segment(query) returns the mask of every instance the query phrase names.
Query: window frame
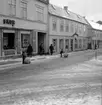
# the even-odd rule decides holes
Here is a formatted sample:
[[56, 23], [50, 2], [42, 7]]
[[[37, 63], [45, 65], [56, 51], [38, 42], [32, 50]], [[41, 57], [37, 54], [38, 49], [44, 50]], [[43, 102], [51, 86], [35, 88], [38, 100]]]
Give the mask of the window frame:
[[27, 1], [21, 0], [20, 4], [21, 12], [21, 17], [25, 19], [27, 19]]
[[64, 20], [62, 18], [60, 21], [60, 32], [63, 32], [64, 30]]
[[57, 30], [57, 19], [53, 18], [52, 19], [52, 30], [55, 31]]
[[[14, 16], [16, 16], [16, 0], [10, 0], [8, 1], [9, 9], [9, 15]], [[14, 9], [14, 14], [13, 12]]]
[[[40, 5], [36, 4], [36, 16], [37, 16], [37, 21], [43, 22], [44, 21], [44, 7], [40, 6]], [[38, 14], [40, 15], [38, 16]], [[40, 18], [39, 18], [40, 17]]]

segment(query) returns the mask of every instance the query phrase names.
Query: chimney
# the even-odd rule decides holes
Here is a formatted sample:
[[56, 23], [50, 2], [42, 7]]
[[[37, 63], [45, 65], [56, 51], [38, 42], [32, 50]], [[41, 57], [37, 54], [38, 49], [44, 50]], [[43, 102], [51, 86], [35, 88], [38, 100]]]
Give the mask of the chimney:
[[64, 6], [64, 10], [67, 11], [68, 11], [68, 6]]

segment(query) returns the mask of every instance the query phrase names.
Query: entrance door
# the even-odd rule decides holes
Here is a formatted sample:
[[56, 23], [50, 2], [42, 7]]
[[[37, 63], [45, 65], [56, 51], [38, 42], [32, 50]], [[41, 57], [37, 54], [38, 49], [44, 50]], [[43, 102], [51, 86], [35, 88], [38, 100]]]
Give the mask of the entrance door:
[[[40, 54], [42, 53], [40, 52], [45, 53], [46, 41], [46, 33], [38, 32], [38, 54]], [[40, 50], [43, 49], [43, 52]], [[40, 46], [41, 46], [41, 47], [40, 48]]]
[[73, 51], [73, 39], [71, 39], [71, 51]]

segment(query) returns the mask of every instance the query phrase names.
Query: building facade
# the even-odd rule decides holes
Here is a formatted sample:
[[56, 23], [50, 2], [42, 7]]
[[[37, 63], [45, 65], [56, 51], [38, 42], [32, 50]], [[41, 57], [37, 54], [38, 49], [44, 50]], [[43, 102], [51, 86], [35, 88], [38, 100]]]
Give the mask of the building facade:
[[85, 18], [68, 10], [68, 7], [61, 8], [51, 4], [49, 6], [49, 45], [52, 44], [54, 45], [54, 51], [55, 53], [59, 53], [62, 48], [65, 51], [66, 46], [68, 49], [68, 51], [73, 51], [86, 50], [88, 46], [88, 37], [87, 39], [88, 31], [88, 24]]
[[95, 46], [97, 46], [97, 48], [102, 48], [102, 25], [99, 24], [95, 22], [88, 19], [87, 20], [89, 23], [91, 27], [87, 30], [89, 30], [88, 34], [90, 35], [91, 41], [91, 45], [92, 49], [95, 49]]
[[0, 57], [2, 57], [12, 55], [17, 55], [21, 54], [22, 50], [23, 49], [27, 48], [27, 47], [30, 42], [31, 46], [32, 44], [33, 50], [35, 54], [39, 52], [39, 46], [42, 42], [43, 43], [44, 49], [46, 52], [48, 48], [47, 44], [48, 46], [48, 7], [49, 1], [47, 0], [0, 0]]

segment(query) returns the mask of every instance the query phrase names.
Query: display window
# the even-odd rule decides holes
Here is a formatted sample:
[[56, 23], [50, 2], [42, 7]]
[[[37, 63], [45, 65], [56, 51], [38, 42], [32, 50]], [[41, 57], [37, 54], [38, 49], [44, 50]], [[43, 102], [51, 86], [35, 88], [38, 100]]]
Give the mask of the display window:
[[21, 34], [21, 47], [23, 48], [27, 48], [27, 47], [30, 42], [30, 35], [28, 34]]
[[59, 41], [59, 48], [62, 49], [64, 48], [64, 41], [65, 40], [61, 39]]
[[65, 42], [65, 49], [68, 49], [69, 47], [69, 39], [66, 39]]
[[11, 49], [15, 49], [15, 33], [3, 33], [3, 49], [6, 50]]

